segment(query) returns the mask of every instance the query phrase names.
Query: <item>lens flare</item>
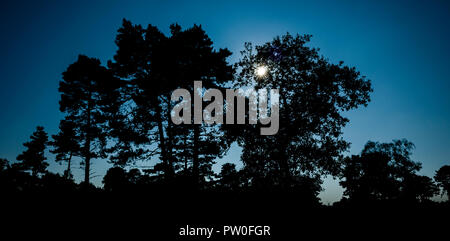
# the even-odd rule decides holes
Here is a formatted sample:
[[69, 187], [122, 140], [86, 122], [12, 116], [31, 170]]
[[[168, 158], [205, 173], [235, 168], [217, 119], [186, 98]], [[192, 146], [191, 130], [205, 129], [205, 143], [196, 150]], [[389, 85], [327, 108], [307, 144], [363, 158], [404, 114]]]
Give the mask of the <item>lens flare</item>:
[[256, 75], [259, 77], [264, 77], [267, 73], [268, 70], [266, 66], [259, 66], [256, 70]]

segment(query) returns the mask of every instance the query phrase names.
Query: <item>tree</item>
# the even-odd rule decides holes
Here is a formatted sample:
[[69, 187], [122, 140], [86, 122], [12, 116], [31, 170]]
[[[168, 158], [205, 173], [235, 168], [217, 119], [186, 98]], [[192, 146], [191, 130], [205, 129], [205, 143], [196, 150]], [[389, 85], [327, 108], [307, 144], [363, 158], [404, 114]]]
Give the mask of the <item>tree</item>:
[[[295, 36], [286, 34], [262, 45], [254, 47], [248, 42], [245, 46], [241, 61], [237, 63], [236, 68], [240, 70], [237, 76], [237, 87], [249, 86], [258, 89], [279, 89], [279, 129], [276, 135], [261, 136], [259, 130], [262, 125], [246, 126], [242, 128], [238, 137], [239, 144], [243, 147], [242, 161], [251, 181], [255, 186], [259, 182], [264, 186], [268, 185], [283, 189], [291, 189], [294, 185], [296, 177], [304, 175], [312, 177], [318, 174], [327, 174], [338, 175], [342, 153], [350, 146], [342, 137], [342, 129], [349, 120], [342, 116], [342, 112], [356, 108], [361, 105], [366, 105], [370, 100], [369, 95], [372, 90], [370, 81], [363, 76], [353, 67], [345, 66], [342, 61], [338, 64], [331, 64], [326, 58], [319, 55], [318, 50], [307, 46], [311, 35]], [[264, 68], [267, 72], [257, 73], [258, 68]]]
[[428, 201], [434, 196], [439, 193], [439, 189], [430, 177], [413, 174], [408, 176], [404, 180], [402, 184], [402, 197], [406, 201], [419, 202], [423, 202]]
[[169, 83], [162, 72], [166, 58], [163, 54], [166, 38], [156, 27], [149, 25], [146, 30], [139, 25], [133, 25], [130, 21], [124, 20], [116, 38], [116, 43], [118, 47], [114, 60], [109, 62], [109, 66], [117, 77], [123, 79], [121, 91], [124, 100], [122, 105], [127, 106], [122, 109], [125, 113], [123, 116], [131, 116], [132, 120], [119, 122], [122, 126], [118, 129], [131, 131], [139, 127], [141, 133], [142, 141], [137, 143], [132, 139], [124, 139], [125, 135], [116, 135], [123, 146], [117, 146], [116, 153], [122, 153], [122, 157], [120, 161], [121, 165], [125, 165], [132, 160], [132, 156], [137, 156], [130, 152], [133, 146], [147, 145], [147, 153], [151, 146], [156, 144], [159, 148], [159, 152], [154, 149], [150, 151], [150, 155], [154, 155], [159, 154], [164, 166], [164, 172], [166, 176], [172, 175], [170, 160], [167, 153], [168, 147], [166, 143], [166, 137], [164, 132], [162, 102], [161, 97], [168, 88]]
[[236, 165], [231, 163], [226, 163], [222, 165], [221, 171], [219, 175], [218, 185], [220, 189], [220, 190], [227, 191], [238, 191], [241, 185], [241, 181], [240, 174], [236, 169]]
[[91, 159], [101, 157], [106, 157], [105, 151], [107, 142], [108, 124], [112, 114], [117, 112], [117, 105], [115, 102], [118, 98], [119, 80], [113, 77], [112, 73], [107, 69], [101, 65], [99, 60], [82, 55], [80, 55], [75, 63], [71, 64], [63, 74], [63, 79], [60, 83], [59, 90], [61, 93], [60, 110], [66, 113], [65, 120], [66, 124], [71, 123], [76, 136], [81, 140], [80, 144], [81, 148], [79, 155], [83, 158], [83, 162], [85, 169], [84, 182], [87, 188], [90, 180], [90, 171]]
[[72, 179], [71, 168], [71, 161], [73, 156], [79, 156], [81, 149], [80, 143], [80, 139], [77, 132], [75, 122], [68, 120], [61, 120], [59, 128], [59, 133], [55, 135], [52, 135], [53, 141], [49, 143], [54, 147], [49, 151], [56, 155], [55, 161], [58, 162], [64, 161], [67, 162], [67, 168], [64, 175], [67, 179]]
[[0, 191], [5, 191], [9, 187], [10, 181], [8, 175], [8, 169], [10, 169], [9, 161], [7, 159], [1, 158], [0, 159]]
[[[142, 192], [147, 191], [150, 186], [145, 177], [147, 176], [141, 175], [140, 169], [132, 169], [127, 172], [127, 171], [120, 167], [116, 166], [109, 169], [108, 170], [102, 181], [104, 185], [104, 190], [110, 192], [131, 192], [135, 191]], [[140, 187], [144, 185], [146, 189]]]
[[435, 180], [442, 189], [442, 195], [444, 195], [446, 193], [448, 197], [448, 201], [450, 202], [450, 166], [448, 165], [444, 165], [437, 171], [434, 177]]
[[131, 149], [141, 148], [142, 152], [125, 155], [122, 164], [135, 157], [142, 155], [146, 157], [158, 155], [162, 163], [156, 167], [161, 168], [166, 181], [170, 183], [177, 172], [181, 169], [185, 175], [189, 171], [195, 186], [212, 174], [211, 168], [212, 160], [227, 150], [228, 144], [216, 128], [197, 124], [188, 126], [183, 125], [175, 126], [171, 121], [171, 109], [177, 103], [171, 100], [171, 92], [179, 87], [194, 91], [193, 80], [202, 80], [204, 88], [218, 87], [225, 82], [232, 79], [232, 67], [227, 64], [226, 59], [231, 53], [223, 48], [216, 52], [212, 46], [212, 42], [201, 27], [196, 25], [183, 31], [179, 25], [171, 25], [171, 37], [166, 37], [155, 27], [150, 25], [146, 28], [124, 20], [116, 39], [118, 49], [113, 61], [108, 64], [117, 77], [121, 78], [124, 84], [122, 90], [127, 108], [122, 108], [132, 114], [130, 120], [125, 122], [123, 127], [130, 130], [135, 129], [132, 124], [140, 130], [140, 141], [127, 140], [125, 154]]
[[[213, 43], [201, 26], [194, 25], [193, 27], [182, 31], [178, 25], [171, 25], [172, 35], [170, 39], [170, 45], [173, 49], [174, 71], [175, 75], [171, 75], [171, 79], [176, 83], [176, 88], [183, 88], [189, 90], [193, 99], [201, 96], [193, 82], [200, 79], [202, 84], [201, 88], [210, 89], [223, 89], [226, 84], [232, 79], [234, 71], [231, 65], [227, 64], [227, 57], [231, 55], [231, 51], [224, 49], [214, 50]], [[169, 125], [168, 134], [172, 149], [171, 154], [177, 164], [190, 157], [191, 161], [190, 167], [193, 187], [196, 189], [200, 189], [204, 188], [207, 180], [213, 176], [212, 166], [214, 158], [221, 157], [227, 151], [232, 141], [220, 124], [218, 125], [210, 125], [203, 123], [197, 123], [193, 114], [191, 121], [192, 125], [181, 125], [175, 126], [169, 121]], [[165, 116], [169, 120], [171, 114], [169, 110]], [[209, 101], [205, 101], [204, 106], [215, 100], [214, 98]], [[178, 101], [168, 106], [170, 110]], [[194, 99], [191, 109], [194, 109]]]
[[124, 191], [127, 189], [127, 185], [129, 185], [127, 177], [126, 178], [127, 174], [125, 170], [119, 167], [115, 167], [108, 169], [108, 170], [102, 181], [104, 185], [104, 190], [109, 191], [113, 191], [117, 192]]
[[[344, 158], [344, 165], [342, 173], [344, 180], [339, 183], [345, 188], [344, 195], [349, 197], [350, 201], [358, 201], [363, 202], [375, 200], [392, 200], [397, 199], [403, 196], [415, 198], [418, 197], [423, 199], [429, 196], [430, 190], [425, 190], [432, 184], [415, 174], [421, 167], [420, 163], [411, 160], [411, 152], [414, 147], [413, 143], [403, 139], [401, 140], [395, 140], [391, 143], [367, 142], [361, 154]], [[414, 183], [418, 183], [423, 184], [423, 190], [412, 190]]]
[[30, 171], [33, 177], [38, 177], [38, 175], [46, 172], [46, 169], [49, 164], [45, 160], [47, 159], [44, 152], [48, 143], [48, 138], [47, 134], [42, 126], [37, 126], [36, 130], [30, 137], [30, 141], [23, 144], [27, 149], [21, 154], [17, 156], [17, 160], [22, 162], [18, 164], [21, 169], [26, 171]]
[[5, 171], [10, 167], [9, 162], [7, 159], [1, 158], [0, 159], [0, 173], [4, 172]]

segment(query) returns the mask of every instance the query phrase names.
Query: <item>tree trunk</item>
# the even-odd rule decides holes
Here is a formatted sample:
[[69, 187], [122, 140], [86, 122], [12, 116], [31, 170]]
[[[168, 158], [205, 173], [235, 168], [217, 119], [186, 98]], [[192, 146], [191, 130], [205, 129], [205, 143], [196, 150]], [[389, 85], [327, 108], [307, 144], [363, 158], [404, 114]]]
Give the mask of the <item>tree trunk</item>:
[[[285, 152], [281, 152], [279, 163], [280, 167], [281, 178], [281, 182], [282, 188], [284, 188], [289, 187], [292, 180], [291, 179], [290, 171], [289, 166], [289, 162], [288, 157], [286, 152], [284, 151]], [[281, 131], [278, 135], [282, 138], [280, 142], [280, 150], [287, 150], [288, 145], [289, 141], [287, 138], [286, 131], [282, 130]], [[282, 91], [286, 88], [282, 85], [280, 87], [280, 106], [286, 106], [287, 101], [286, 100], [285, 96]], [[280, 114], [281, 116], [285, 116], [282, 112], [283, 109], [279, 108], [281, 109]], [[280, 126], [284, 126], [282, 122]], [[283, 118], [281, 118], [281, 121], [283, 121]], [[287, 123], [286, 126], [288, 125]]]
[[184, 156], [184, 174], [187, 175], [188, 175], [188, 149], [187, 151], [188, 147], [187, 136], [186, 134], [184, 137], [184, 152], [183, 150]]
[[172, 178], [174, 176], [174, 172], [173, 163], [174, 162], [173, 157], [173, 149], [172, 151], [173, 137], [172, 128], [173, 128], [172, 124], [174, 124], [170, 121], [171, 117], [171, 109], [172, 111], [171, 104], [171, 100], [169, 94], [167, 97], [166, 95], [167, 101], [167, 118], [168, 122], [167, 129], [167, 155], [168, 169], [170, 178]]
[[73, 154], [72, 152], [71, 152], [69, 157], [67, 161], [68, 161], [68, 166], [66, 172], [67, 172], [66, 174], [66, 178], [69, 179], [70, 179], [71, 175], [71, 161]]
[[[92, 101], [90, 100], [88, 101], [87, 116], [87, 121], [86, 140], [84, 150], [85, 148], [85, 173], [84, 182], [86, 189], [89, 187], [90, 177], [90, 164], [91, 154], [90, 150], [91, 142], [91, 109]], [[89, 93], [90, 98], [91, 100], [91, 93]]]
[[165, 166], [165, 172], [164, 172], [166, 179], [170, 179], [171, 177], [170, 164], [168, 160], [168, 156], [166, 146], [166, 141], [165, 141], [163, 125], [162, 121], [162, 112], [161, 107], [158, 103], [156, 109], [156, 114], [158, 125], [158, 131], [160, 143], [159, 144], [161, 151], [161, 158]]
[[88, 136], [85, 145], [85, 176], [84, 181], [87, 188], [89, 186], [90, 174], [90, 158], [91, 160], [90, 145], [91, 141], [89, 135]]
[[194, 183], [193, 184], [195, 189], [198, 189], [199, 187], [199, 162], [198, 158], [199, 154], [198, 150], [199, 146], [199, 129], [200, 125], [198, 125], [194, 124], [193, 128], [194, 128], [193, 147], [193, 169], [192, 173], [193, 175], [193, 179]]

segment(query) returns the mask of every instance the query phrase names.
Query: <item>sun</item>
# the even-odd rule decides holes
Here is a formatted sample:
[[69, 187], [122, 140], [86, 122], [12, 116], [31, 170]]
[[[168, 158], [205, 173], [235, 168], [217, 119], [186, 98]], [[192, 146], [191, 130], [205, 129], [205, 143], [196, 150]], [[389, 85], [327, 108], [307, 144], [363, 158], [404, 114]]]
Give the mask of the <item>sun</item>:
[[256, 75], [259, 77], [264, 77], [267, 73], [268, 70], [267, 67], [262, 65], [262, 66], [257, 67], [256, 71]]

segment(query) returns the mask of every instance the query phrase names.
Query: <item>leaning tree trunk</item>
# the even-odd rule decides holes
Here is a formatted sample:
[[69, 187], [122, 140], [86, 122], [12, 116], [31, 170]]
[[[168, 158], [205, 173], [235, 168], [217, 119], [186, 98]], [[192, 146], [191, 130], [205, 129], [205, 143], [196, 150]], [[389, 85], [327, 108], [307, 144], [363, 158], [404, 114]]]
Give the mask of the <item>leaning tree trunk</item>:
[[66, 179], [70, 179], [71, 177], [71, 161], [73, 154], [73, 152], [70, 152], [69, 158], [67, 160], [68, 164], [66, 172]]

